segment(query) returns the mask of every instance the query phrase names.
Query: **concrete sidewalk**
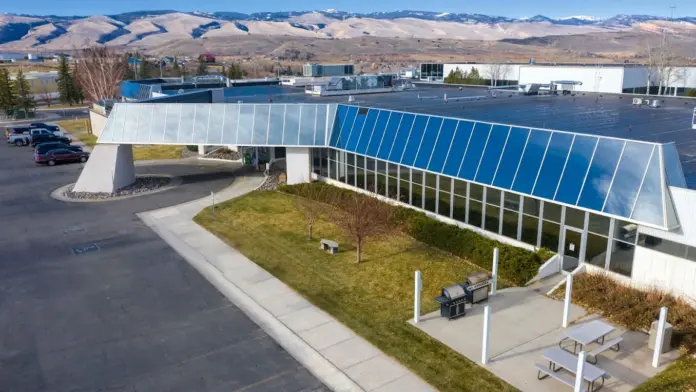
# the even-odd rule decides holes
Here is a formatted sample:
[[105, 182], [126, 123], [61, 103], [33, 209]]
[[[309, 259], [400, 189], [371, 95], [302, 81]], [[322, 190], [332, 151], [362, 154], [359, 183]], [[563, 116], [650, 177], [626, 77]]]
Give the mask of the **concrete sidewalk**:
[[[192, 217], [212, 203], [209, 197], [180, 205], [139, 214], [140, 218], [181, 255], [235, 305], [241, 309], [265, 331], [328, 387], [335, 391], [419, 392], [435, 390], [396, 361], [387, 356], [326, 313], [311, 304], [293, 290], [203, 228], [192, 222]], [[245, 177], [237, 178], [231, 186], [215, 195], [215, 201], [219, 202], [240, 196], [257, 188], [263, 182], [263, 178], [255, 173]]]

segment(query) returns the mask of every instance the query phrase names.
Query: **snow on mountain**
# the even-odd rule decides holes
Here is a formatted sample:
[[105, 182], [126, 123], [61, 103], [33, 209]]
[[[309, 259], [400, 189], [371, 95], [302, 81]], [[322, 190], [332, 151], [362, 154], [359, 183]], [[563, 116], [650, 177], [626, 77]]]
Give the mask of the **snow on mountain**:
[[207, 38], [246, 35], [272, 36], [277, 35], [335, 39], [367, 36], [388, 37], [440, 38], [490, 40], [580, 34], [634, 29], [653, 32], [668, 24], [670, 29], [696, 30], [696, 18], [688, 17], [673, 19], [644, 15], [619, 15], [606, 19], [583, 15], [552, 18], [541, 15], [525, 18], [514, 18], [476, 14], [404, 10], [386, 12], [354, 13], [331, 9], [311, 11], [288, 11], [245, 14], [234, 12], [209, 12], [197, 11], [188, 13], [168, 10], [139, 11], [107, 16], [70, 17], [0, 14], [0, 50], [8, 48], [19, 50], [37, 47], [55, 50], [92, 45], [96, 43], [118, 46], [150, 47], [177, 40], [194, 40]]

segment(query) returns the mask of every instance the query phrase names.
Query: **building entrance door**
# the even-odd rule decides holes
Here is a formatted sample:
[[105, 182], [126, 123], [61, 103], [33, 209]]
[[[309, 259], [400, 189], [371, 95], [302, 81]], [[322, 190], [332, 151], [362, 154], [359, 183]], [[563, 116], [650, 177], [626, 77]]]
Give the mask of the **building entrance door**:
[[566, 227], [564, 235], [564, 245], [562, 259], [562, 269], [568, 272], [573, 271], [580, 263], [581, 248], [585, 245], [582, 242], [582, 231], [570, 227]]

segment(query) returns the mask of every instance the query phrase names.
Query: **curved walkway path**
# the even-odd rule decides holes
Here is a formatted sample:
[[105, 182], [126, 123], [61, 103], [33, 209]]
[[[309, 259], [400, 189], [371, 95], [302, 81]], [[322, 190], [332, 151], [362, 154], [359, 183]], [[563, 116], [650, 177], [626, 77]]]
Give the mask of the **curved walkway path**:
[[[435, 390], [406, 368], [345, 327], [329, 315], [311, 304], [290, 288], [234, 249], [192, 221], [193, 216], [213, 203], [210, 196], [195, 201], [171, 207], [138, 214], [138, 216], [232, 302], [244, 312], [328, 387], [336, 391], [418, 392]], [[238, 181], [215, 195], [216, 203], [240, 196], [253, 190], [262, 184], [262, 179], [252, 178], [245, 181]]]

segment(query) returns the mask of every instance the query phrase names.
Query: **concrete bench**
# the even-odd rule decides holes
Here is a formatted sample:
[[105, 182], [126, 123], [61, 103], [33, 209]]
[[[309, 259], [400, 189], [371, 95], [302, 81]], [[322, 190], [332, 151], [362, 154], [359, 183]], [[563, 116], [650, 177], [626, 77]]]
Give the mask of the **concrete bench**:
[[539, 364], [534, 364], [538, 371], [538, 375], [537, 376], [538, 380], [542, 380], [548, 377], [550, 377], [574, 389], [574, 379], [570, 380], [565, 377], [561, 376], [561, 374], [555, 372], [543, 365]]
[[320, 248], [327, 251], [332, 254], [337, 254], [338, 252], [338, 243], [335, 242], [327, 239], [321, 239], [320, 244]]
[[[607, 341], [607, 342], [591, 351], [587, 355], [587, 362], [592, 364], [596, 364], [598, 360], [598, 355], [610, 349], [614, 351], [619, 351], [620, 347], [620, 343], [623, 339], [620, 337]], [[594, 358], [594, 361], [590, 360], [590, 356]], [[612, 347], [616, 346], [616, 348]]]

